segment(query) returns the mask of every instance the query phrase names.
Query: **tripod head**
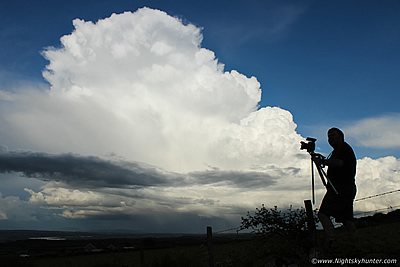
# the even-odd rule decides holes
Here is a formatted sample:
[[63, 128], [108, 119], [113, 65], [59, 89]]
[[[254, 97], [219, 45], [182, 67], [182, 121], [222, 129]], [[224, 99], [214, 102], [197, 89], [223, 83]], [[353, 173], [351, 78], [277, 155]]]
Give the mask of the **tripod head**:
[[303, 150], [306, 149], [308, 153], [312, 154], [315, 150], [315, 142], [318, 140], [315, 138], [308, 137], [305, 139], [309, 142], [305, 142], [301, 141], [300, 144], [301, 142], [301, 148], [299, 149]]
[[[321, 161], [318, 161], [319, 160], [323, 160], [326, 158], [321, 154], [313, 152], [315, 151], [315, 143], [317, 140], [316, 138], [308, 137], [305, 139], [309, 142], [305, 142], [301, 141], [300, 143], [301, 145], [300, 149], [303, 150], [307, 150], [307, 152], [311, 155], [311, 159], [317, 166], [319, 165], [323, 167], [323, 165], [316, 163]], [[318, 160], [316, 161], [315, 161], [316, 159]]]

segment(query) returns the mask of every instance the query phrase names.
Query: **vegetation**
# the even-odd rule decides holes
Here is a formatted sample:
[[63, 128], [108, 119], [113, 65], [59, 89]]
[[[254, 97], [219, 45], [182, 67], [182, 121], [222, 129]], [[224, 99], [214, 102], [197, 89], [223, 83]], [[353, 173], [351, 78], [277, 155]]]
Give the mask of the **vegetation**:
[[[196, 235], [183, 237], [124, 239], [113, 240], [109, 239], [93, 241], [93, 244], [103, 244], [107, 247], [111, 241], [118, 249], [118, 244], [125, 246], [135, 246], [135, 249], [124, 250], [120, 249], [97, 252], [86, 252], [82, 249], [88, 241], [48, 241], [42, 240], [4, 243], [0, 248], [0, 266], [53, 266], [62, 267], [67, 266], [128, 267], [154, 267], [183, 266], [198, 267], [209, 266], [209, 258], [205, 235]], [[222, 267], [227, 266], [239, 267], [246, 266], [312, 266], [309, 261], [310, 253], [316, 244], [322, 244], [325, 234], [319, 230], [314, 241], [309, 234], [304, 209], [281, 211], [276, 207], [272, 209], [268, 209], [263, 206], [253, 214], [249, 213], [242, 220], [242, 227], [247, 227], [255, 234], [215, 234], [213, 238], [214, 266]], [[339, 250], [320, 251], [318, 258], [349, 258], [380, 259], [397, 259], [400, 263], [400, 210], [386, 215], [379, 214], [358, 220], [359, 251], [353, 251], [347, 240], [347, 235], [344, 229], [337, 229], [337, 235]], [[20, 254], [28, 254], [32, 257], [20, 258]]]
[[[308, 251], [313, 247], [313, 241], [310, 232], [311, 228], [308, 221], [305, 209], [293, 209], [292, 207], [285, 212], [276, 207], [268, 209], [263, 204], [261, 208], [257, 208], [253, 216], [249, 211], [246, 217], [242, 217], [242, 222], [241, 227], [244, 229], [250, 229], [257, 235], [253, 245], [257, 246], [247, 253], [246, 262], [242, 264], [249, 264], [255, 266], [261, 266], [262, 261], [272, 263], [275, 265], [286, 265], [300, 263], [308, 263]], [[317, 222], [317, 217], [313, 216], [314, 224]]]
[[[282, 235], [295, 236], [304, 231], [309, 230], [309, 226], [307, 220], [306, 212], [303, 208], [294, 210], [292, 207], [285, 212], [283, 212], [276, 207], [269, 209], [267, 209], [263, 204], [261, 208], [256, 208], [256, 211], [254, 215], [251, 215], [250, 212], [247, 213], [247, 217], [242, 217], [242, 222], [241, 229], [252, 229], [252, 231], [265, 238], [270, 236], [277, 235]], [[315, 215], [314, 218], [315, 222], [317, 222], [317, 218]]]

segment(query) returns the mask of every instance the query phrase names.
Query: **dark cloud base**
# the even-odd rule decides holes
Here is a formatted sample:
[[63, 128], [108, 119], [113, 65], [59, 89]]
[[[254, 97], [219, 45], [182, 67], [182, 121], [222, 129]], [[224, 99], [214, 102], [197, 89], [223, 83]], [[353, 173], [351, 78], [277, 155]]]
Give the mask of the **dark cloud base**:
[[0, 154], [0, 173], [18, 173], [29, 178], [35, 178], [47, 181], [61, 181], [73, 185], [83, 185], [97, 187], [123, 187], [135, 185], [138, 186], [145, 186], [162, 185], [168, 182], [166, 178], [154, 168], [146, 166], [144, 164], [132, 162], [129, 163], [123, 162], [118, 163], [92, 156], [88, 157], [70, 154], [53, 155], [51, 154], [31, 152], [9, 152]]
[[57, 181], [62, 182], [72, 187], [87, 188], [127, 188], [132, 189], [136, 187], [165, 186], [185, 186], [192, 185], [217, 184], [221, 183], [233, 186], [248, 188], [266, 187], [276, 184], [276, 178], [263, 172], [250, 171], [246, 172], [242, 171], [228, 171], [216, 169], [181, 174], [163, 171], [162, 169], [142, 163], [138, 162], [115, 161], [92, 156], [83, 156], [72, 154], [51, 154], [27, 151], [9, 151], [0, 153], [0, 173], [18, 173], [23, 176], [30, 178], [34, 178], [46, 181]]

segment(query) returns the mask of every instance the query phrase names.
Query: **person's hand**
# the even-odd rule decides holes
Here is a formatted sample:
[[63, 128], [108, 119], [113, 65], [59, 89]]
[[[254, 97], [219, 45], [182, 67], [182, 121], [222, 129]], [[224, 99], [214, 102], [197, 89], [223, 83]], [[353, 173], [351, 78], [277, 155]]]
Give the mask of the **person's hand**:
[[315, 156], [313, 156], [313, 162], [314, 160], [315, 164], [319, 166], [324, 165], [324, 159], [318, 156], [313, 155]]

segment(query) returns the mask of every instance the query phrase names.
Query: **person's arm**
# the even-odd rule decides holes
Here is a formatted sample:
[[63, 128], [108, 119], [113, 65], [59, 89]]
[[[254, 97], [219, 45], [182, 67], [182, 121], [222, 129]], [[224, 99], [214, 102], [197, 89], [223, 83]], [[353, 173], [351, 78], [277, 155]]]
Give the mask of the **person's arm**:
[[317, 165], [328, 166], [336, 168], [340, 168], [344, 166], [344, 161], [341, 159], [331, 159], [333, 158], [327, 159], [323, 159], [316, 157], [313, 158], [313, 159]]
[[324, 159], [322, 162], [322, 164], [328, 166], [328, 167], [332, 167], [336, 168], [336, 167], [340, 168], [344, 166], [344, 161], [340, 159]]

